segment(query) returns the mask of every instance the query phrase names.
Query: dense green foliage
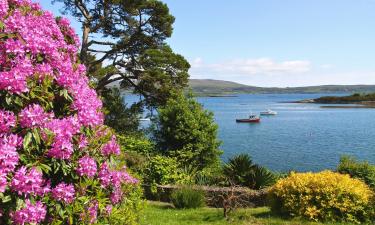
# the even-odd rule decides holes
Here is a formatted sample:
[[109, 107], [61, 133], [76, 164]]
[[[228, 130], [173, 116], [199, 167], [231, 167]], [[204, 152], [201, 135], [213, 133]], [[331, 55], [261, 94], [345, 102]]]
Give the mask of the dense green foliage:
[[157, 156], [151, 157], [148, 161], [144, 171], [144, 177], [145, 183], [150, 184], [169, 184], [182, 183], [185, 175], [182, 172], [178, 167], [177, 159], [175, 158], [158, 155]]
[[174, 206], [179, 209], [186, 208], [186, 209], [191, 208], [196, 208], [203, 207], [205, 204], [205, 196], [203, 191], [201, 190], [196, 190], [190, 187], [184, 187], [182, 188], [174, 191], [171, 196], [171, 200]]
[[265, 168], [253, 163], [251, 157], [247, 154], [239, 154], [229, 159], [227, 163], [223, 166], [223, 173], [228, 181], [232, 184], [237, 185], [248, 187], [252, 189], [259, 189], [270, 186], [276, 182], [276, 176], [272, 172]]
[[218, 149], [220, 144], [217, 138], [217, 130], [218, 128], [214, 121], [213, 113], [206, 110], [189, 94], [186, 98], [182, 93], [174, 93], [172, 97], [167, 101], [166, 105], [159, 108], [158, 113], [154, 121], [153, 136], [158, 148], [162, 154], [176, 158], [179, 164], [192, 166], [198, 170], [218, 164], [220, 156], [222, 152]]
[[368, 222], [374, 219], [373, 205], [374, 203], [374, 192], [363, 182], [359, 180], [351, 178], [347, 175], [336, 173], [329, 171], [324, 171], [317, 173], [292, 173], [286, 178], [280, 180], [270, 189], [270, 203], [274, 212], [284, 216], [303, 217], [310, 220], [319, 221], [344, 221], [357, 223], [364, 222]]
[[346, 156], [345, 156], [340, 159], [340, 162], [337, 168], [337, 172], [344, 174], [349, 174], [351, 177], [360, 179], [363, 181], [372, 188], [375, 189], [375, 165], [372, 165], [367, 162], [363, 161], [362, 162], [350, 157]]
[[147, 137], [142, 134], [135, 134], [137, 135], [133, 135], [119, 136], [118, 141], [121, 145], [122, 150], [125, 152], [134, 152], [139, 153], [146, 156], [151, 155], [155, 153], [155, 148], [154, 143], [151, 142]]
[[[172, 36], [174, 18], [170, 13], [166, 4], [157, 0], [108, 0], [104, 1], [88, 0], [53, 0], [64, 3], [64, 12], [73, 15], [82, 25], [82, 43], [80, 55], [80, 61], [87, 66], [90, 75], [95, 77], [97, 81], [97, 90], [101, 90], [108, 84], [115, 82], [120, 82], [122, 87], [143, 95], [148, 105], [155, 106], [164, 104], [168, 98], [171, 90], [179, 90], [187, 86], [189, 64], [181, 55], [173, 53], [166, 43], [166, 39]], [[101, 68], [101, 63], [109, 66]]]
[[315, 102], [320, 103], [325, 103], [340, 104], [355, 103], [369, 101], [375, 101], [375, 93], [365, 94], [357, 94], [359, 93], [347, 96], [326, 96], [315, 99], [314, 100]]
[[134, 104], [129, 107], [124, 103], [123, 97], [118, 89], [107, 89], [102, 92], [103, 101], [103, 105], [105, 109], [105, 124], [110, 127], [114, 129], [117, 133], [122, 134], [129, 134], [139, 132], [139, 115], [142, 111], [142, 106], [140, 103]]

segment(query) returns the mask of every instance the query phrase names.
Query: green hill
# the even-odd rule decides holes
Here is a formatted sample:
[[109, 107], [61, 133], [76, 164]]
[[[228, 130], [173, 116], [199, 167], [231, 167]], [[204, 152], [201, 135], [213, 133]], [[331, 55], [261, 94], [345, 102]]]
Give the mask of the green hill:
[[218, 95], [227, 94], [250, 93], [366, 93], [375, 92], [375, 85], [332, 85], [314, 86], [302, 87], [280, 88], [266, 88], [246, 85], [228, 81], [208, 79], [190, 79], [189, 84], [194, 93], [201, 95]]

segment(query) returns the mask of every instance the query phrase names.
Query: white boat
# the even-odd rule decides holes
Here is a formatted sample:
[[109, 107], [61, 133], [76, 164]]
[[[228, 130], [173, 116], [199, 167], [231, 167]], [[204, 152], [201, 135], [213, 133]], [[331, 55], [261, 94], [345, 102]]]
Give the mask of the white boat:
[[277, 115], [277, 112], [275, 111], [273, 111], [269, 109], [266, 111], [260, 112], [260, 115]]

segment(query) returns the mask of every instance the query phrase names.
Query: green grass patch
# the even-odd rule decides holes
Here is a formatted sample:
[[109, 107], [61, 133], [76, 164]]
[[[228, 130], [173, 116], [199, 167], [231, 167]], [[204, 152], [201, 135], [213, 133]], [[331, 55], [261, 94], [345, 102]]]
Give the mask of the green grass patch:
[[[148, 202], [141, 217], [140, 225], [219, 225], [223, 225], [227, 224], [234, 225], [323, 225], [323, 223], [308, 222], [303, 220], [293, 219], [294, 220], [285, 219], [271, 215], [268, 207], [241, 209], [237, 210], [231, 217], [229, 221], [224, 218], [222, 209], [210, 208], [207, 207], [195, 209], [175, 209], [171, 204], [156, 202]], [[324, 225], [350, 225], [346, 223], [324, 223]]]

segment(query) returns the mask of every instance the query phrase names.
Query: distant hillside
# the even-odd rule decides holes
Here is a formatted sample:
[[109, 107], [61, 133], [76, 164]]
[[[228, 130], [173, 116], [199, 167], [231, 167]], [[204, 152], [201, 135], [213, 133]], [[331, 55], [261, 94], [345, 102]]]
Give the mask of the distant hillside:
[[314, 86], [304, 87], [282, 88], [261, 88], [263, 87], [250, 86], [233, 82], [227, 81], [208, 79], [190, 79], [189, 84], [192, 89], [196, 94], [203, 95], [227, 94], [246, 93], [364, 93], [375, 92], [375, 85], [332, 85]]

